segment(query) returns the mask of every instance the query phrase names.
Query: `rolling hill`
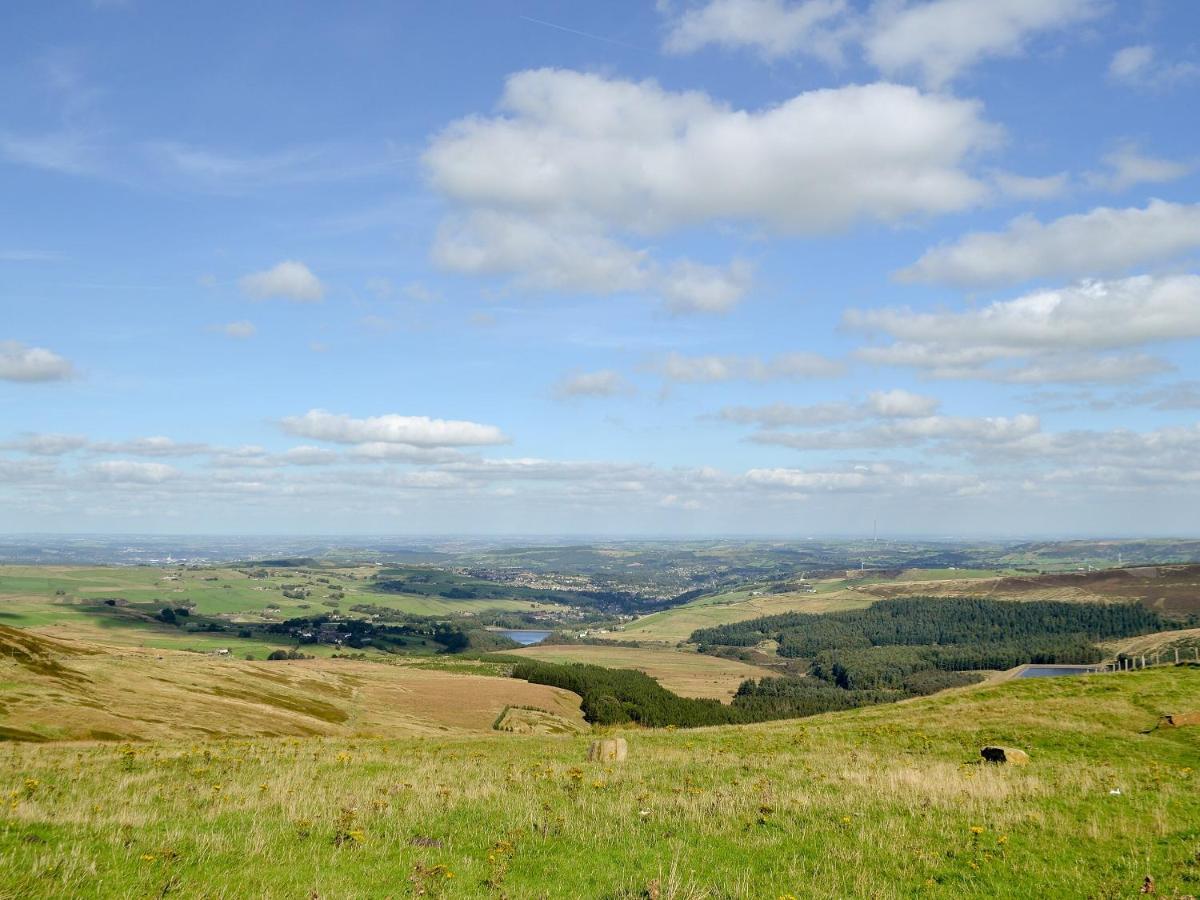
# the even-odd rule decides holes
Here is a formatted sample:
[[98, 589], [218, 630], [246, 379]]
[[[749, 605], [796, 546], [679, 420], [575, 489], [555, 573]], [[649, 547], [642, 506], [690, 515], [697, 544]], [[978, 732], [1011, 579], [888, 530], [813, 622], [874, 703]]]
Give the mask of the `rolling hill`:
[[264, 736], [394, 737], [399, 735], [490, 732], [493, 722], [507, 706], [535, 706], [580, 725], [579, 698], [568, 692], [489, 674], [446, 671], [343, 659], [319, 659], [251, 662], [206, 654], [107, 646], [52, 638], [0, 625], [0, 738], [27, 740], [154, 740], [168, 738], [242, 738]]

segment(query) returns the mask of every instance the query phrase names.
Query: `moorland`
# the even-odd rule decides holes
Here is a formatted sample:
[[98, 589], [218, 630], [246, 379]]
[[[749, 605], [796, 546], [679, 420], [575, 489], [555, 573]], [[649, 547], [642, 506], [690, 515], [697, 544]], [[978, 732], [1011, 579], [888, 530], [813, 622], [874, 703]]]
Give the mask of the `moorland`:
[[[1110, 542], [984, 545], [710, 541], [605, 543], [563, 546], [468, 543], [352, 549], [309, 542], [269, 556], [199, 555], [128, 562], [128, 546], [91, 545], [76, 565], [20, 558], [0, 567], [1, 896], [562, 896], [631, 897], [884, 896], [1128, 896], [1149, 876], [1168, 897], [1200, 888], [1197, 728], [1160, 728], [1160, 717], [1200, 709], [1200, 575], [1192, 542]], [[1013, 678], [1029, 663], [1121, 667], [1120, 673], [1064, 678]], [[587, 762], [587, 743], [598, 734], [626, 737], [631, 757], [620, 764]], [[1029, 766], [983, 765], [984, 744], [1024, 748]], [[508, 634], [534, 628], [548, 639], [522, 648]]]

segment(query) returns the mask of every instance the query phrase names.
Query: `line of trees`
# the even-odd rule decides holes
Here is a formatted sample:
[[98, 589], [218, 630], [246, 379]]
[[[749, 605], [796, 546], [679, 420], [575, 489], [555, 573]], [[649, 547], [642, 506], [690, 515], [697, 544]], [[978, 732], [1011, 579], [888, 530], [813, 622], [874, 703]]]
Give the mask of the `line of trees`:
[[590, 723], [604, 725], [635, 723], [649, 727], [696, 727], [757, 722], [798, 717], [892, 701], [972, 681], [974, 677], [955, 673], [940, 673], [941, 683], [926, 682], [896, 689], [862, 690], [848, 689], [814, 678], [767, 678], [743, 681], [729, 706], [712, 699], [684, 698], [663, 687], [653, 678], [637, 670], [612, 669], [581, 663], [558, 664], [521, 659], [513, 668], [512, 677], [566, 689], [581, 696], [583, 716]]

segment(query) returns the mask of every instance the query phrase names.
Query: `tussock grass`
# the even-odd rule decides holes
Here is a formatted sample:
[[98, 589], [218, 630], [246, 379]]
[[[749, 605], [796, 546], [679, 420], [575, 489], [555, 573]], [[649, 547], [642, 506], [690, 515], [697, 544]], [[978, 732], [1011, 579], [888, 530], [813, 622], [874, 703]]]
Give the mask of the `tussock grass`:
[[[689, 731], [626, 731], [631, 757], [623, 764], [586, 763], [587, 736], [397, 739], [308, 738], [131, 744], [0, 744], [0, 897], [510, 897], [514, 898], [1043, 897], [1132, 897], [1149, 874], [1164, 897], [1200, 893], [1200, 729], [1148, 730], [1160, 713], [1200, 706], [1200, 669], [1180, 667], [1109, 676], [1019, 681], [796, 721]], [[980, 764], [978, 748], [990, 742], [1023, 747], [1033, 758], [1025, 769]]]

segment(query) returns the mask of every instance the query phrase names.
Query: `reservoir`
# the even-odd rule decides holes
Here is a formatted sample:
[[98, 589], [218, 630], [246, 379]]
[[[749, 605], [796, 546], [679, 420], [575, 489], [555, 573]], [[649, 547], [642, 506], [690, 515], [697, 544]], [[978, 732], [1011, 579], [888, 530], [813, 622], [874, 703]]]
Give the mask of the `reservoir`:
[[502, 629], [497, 632], [515, 641], [520, 644], [528, 646], [540, 643], [546, 639], [551, 633], [550, 631], [538, 630], [530, 630]]
[[1077, 675], [1094, 673], [1097, 669], [1090, 666], [1047, 665], [1043, 666], [1029, 665], [1018, 674], [1017, 678], [1048, 677], [1070, 675]]

